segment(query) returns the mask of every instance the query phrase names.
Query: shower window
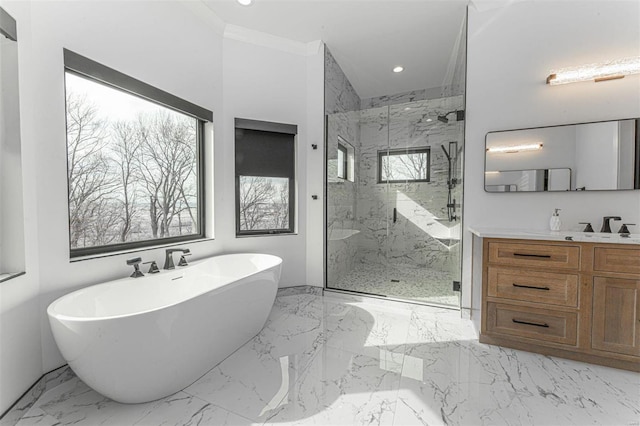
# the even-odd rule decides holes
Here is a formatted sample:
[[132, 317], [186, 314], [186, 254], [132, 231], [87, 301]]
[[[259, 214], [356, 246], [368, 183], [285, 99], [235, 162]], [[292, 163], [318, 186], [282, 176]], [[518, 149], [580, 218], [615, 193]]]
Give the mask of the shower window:
[[342, 144], [338, 142], [337, 163], [337, 177], [345, 180], [347, 179], [348, 161], [348, 155], [347, 148]]
[[236, 119], [235, 146], [236, 202], [236, 234], [240, 236], [294, 233], [295, 196], [295, 136], [298, 128], [293, 125], [265, 122], [243, 119]]
[[355, 151], [352, 145], [345, 141], [342, 137], [338, 137], [337, 154], [337, 171], [336, 176], [339, 178], [347, 181], [354, 182], [355, 176], [354, 169], [355, 161], [354, 154], [355, 156]]
[[204, 214], [203, 143], [205, 122], [211, 121], [213, 113], [67, 50], [64, 50], [65, 68], [69, 228], [70, 256], [74, 257], [204, 238]]
[[388, 150], [378, 151], [378, 183], [426, 182], [430, 182], [430, 147], [423, 148]]

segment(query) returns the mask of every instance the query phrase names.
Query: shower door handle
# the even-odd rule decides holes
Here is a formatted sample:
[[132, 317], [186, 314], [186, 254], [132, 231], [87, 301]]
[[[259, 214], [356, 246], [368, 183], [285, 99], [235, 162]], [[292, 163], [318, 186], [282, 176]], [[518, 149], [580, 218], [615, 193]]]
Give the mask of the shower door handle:
[[393, 210], [393, 223], [396, 223], [397, 221], [397, 208], [394, 207]]

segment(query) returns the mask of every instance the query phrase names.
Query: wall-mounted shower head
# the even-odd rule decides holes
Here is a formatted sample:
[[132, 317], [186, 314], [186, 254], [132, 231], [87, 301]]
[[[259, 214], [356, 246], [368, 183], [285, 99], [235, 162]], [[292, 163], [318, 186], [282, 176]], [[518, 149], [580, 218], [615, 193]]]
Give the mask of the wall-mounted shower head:
[[455, 113], [456, 115], [456, 121], [463, 121], [465, 118], [465, 111], [463, 110], [455, 110], [446, 113], [442, 115], [438, 115], [437, 119], [441, 122], [447, 124], [445, 123], [449, 123], [448, 115]]

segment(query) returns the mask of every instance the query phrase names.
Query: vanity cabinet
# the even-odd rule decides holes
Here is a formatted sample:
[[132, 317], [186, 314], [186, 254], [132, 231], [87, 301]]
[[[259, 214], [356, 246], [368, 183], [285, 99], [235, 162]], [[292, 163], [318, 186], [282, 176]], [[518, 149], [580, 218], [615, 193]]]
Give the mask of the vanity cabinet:
[[593, 300], [592, 349], [614, 353], [640, 356], [640, 279], [625, 279], [606, 277], [594, 277]]
[[567, 241], [522, 240], [498, 238], [485, 238], [483, 242], [483, 268], [481, 342], [632, 370], [640, 372], [640, 246], [629, 244], [594, 243]]

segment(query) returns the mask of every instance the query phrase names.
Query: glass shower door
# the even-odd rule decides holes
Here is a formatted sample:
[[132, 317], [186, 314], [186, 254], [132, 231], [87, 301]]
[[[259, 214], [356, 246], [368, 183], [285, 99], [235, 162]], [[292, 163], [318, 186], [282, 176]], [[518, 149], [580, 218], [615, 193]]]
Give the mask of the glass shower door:
[[457, 165], [462, 138], [462, 123], [447, 123], [441, 118], [459, 103], [461, 109], [462, 97], [421, 101], [330, 115], [327, 120], [327, 287], [337, 289], [401, 299], [459, 307], [459, 293], [454, 291], [454, 281], [460, 280], [460, 264], [459, 223], [461, 197]]
[[456, 153], [453, 158], [457, 158], [456, 142], [460, 139], [454, 124], [445, 123], [437, 118], [450, 101], [444, 99], [413, 102], [391, 106], [389, 113], [389, 161], [383, 165], [389, 164], [389, 208], [392, 212], [391, 217], [387, 251], [388, 269], [391, 276], [388, 291], [388, 296], [459, 307], [459, 293], [454, 291], [454, 282], [460, 279], [459, 255], [460, 243], [456, 235], [459, 231], [459, 219], [452, 211], [454, 204], [452, 190], [453, 163], [446, 157], [451, 149]]

